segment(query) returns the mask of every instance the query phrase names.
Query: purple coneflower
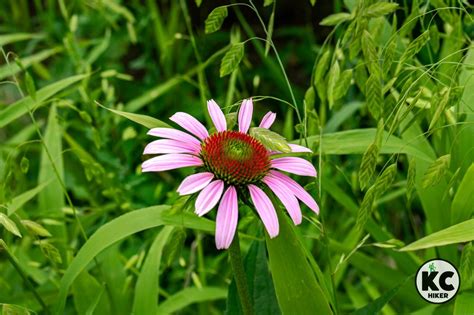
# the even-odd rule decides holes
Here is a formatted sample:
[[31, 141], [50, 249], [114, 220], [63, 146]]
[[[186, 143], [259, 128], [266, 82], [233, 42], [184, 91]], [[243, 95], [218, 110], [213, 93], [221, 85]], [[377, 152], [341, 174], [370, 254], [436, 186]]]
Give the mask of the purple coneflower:
[[[313, 198], [295, 181], [281, 171], [303, 176], [317, 176], [317, 172], [311, 163], [299, 157], [277, 157], [278, 152], [268, 150], [260, 141], [248, 134], [253, 112], [253, 103], [251, 98], [243, 101], [238, 114], [238, 130], [228, 130], [225, 116], [216, 102], [210, 99], [207, 104], [209, 113], [217, 131], [211, 134], [198, 120], [187, 113], [178, 112], [169, 119], [190, 133], [168, 128], [153, 128], [147, 134], [163, 138], [152, 142], [145, 147], [144, 154], [163, 154], [145, 161], [142, 165], [143, 172], [157, 172], [186, 167], [197, 167], [198, 173], [186, 177], [177, 190], [180, 195], [187, 195], [199, 192], [195, 204], [195, 212], [200, 216], [205, 215], [219, 203], [217, 212], [215, 240], [217, 249], [227, 249], [232, 242], [238, 222], [238, 195], [248, 194], [270, 237], [276, 237], [279, 232], [278, 218], [272, 202], [262, 188], [266, 186], [276, 195], [287, 210], [295, 225], [301, 224], [302, 216], [298, 199], [315, 212], [319, 214], [319, 207]], [[276, 114], [269, 111], [263, 118], [259, 127], [269, 129], [274, 122]], [[311, 152], [309, 148], [289, 143], [292, 152]]]

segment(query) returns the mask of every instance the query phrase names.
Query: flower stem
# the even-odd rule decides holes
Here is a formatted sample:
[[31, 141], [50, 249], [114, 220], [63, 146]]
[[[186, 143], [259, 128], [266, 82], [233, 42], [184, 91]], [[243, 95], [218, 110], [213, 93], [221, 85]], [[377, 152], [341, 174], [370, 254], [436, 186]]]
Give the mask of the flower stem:
[[248, 289], [246, 275], [243, 265], [241, 256], [239, 238], [238, 233], [236, 233], [233, 241], [228, 251], [229, 256], [239, 297], [241, 303], [242, 309], [244, 315], [253, 315], [253, 310]]

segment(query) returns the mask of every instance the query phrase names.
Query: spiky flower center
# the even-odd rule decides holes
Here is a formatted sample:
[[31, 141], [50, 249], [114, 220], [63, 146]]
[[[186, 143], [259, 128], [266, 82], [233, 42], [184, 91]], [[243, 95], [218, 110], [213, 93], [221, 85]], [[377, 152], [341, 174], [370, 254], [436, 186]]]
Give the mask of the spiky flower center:
[[204, 162], [204, 166], [218, 178], [230, 185], [244, 185], [256, 182], [260, 180], [268, 173], [270, 166], [269, 154], [266, 148], [257, 140], [250, 135], [235, 131], [224, 131], [213, 134], [204, 140], [202, 145], [201, 156]]

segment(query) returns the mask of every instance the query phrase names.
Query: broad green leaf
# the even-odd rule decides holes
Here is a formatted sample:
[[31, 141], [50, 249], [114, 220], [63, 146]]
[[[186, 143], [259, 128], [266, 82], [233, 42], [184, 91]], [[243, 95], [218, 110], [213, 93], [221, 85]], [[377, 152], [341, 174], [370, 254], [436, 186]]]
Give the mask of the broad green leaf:
[[61, 282], [56, 307], [57, 313], [62, 314], [64, 309], [66, 299], [70, 286], [74, 280], [85, 267], [103, 250], [126, 237], [144, 230], [164, 225], [170, 225], [181, 226], [214, 233], [214, 222], [199, 217], [192, 213], [187, 213], [171, 214], [168, 210], [170, 206], [155, 206], [153, 207], [145, 208], [127, 213], [101, 226], [88, 240], [81, 248], [66, 270]]
[[473, 215], [474, 211], [474, 162], [469, 168], [465, 174], [458, 188], [453, 200], [451, 208], [451, 219], [452, 225], [468, 219]]
[[29, 96], [25, 97], [14, 103], [7, 106], [2, 110], [0, 112], [0, 128], [2, 128], [14, 120], [27, 113], [29, 109], [34, 110], [45, 104], [44, 102], [54, 95], [63, 90], [74, 84], [87, 77], [87, 75], [76, 75], [58, 81], [51, 84], [41, 89], [36, 92], [36, 102]]
[[269, 264], [279, 305], [283, 314], [297, 314], [301, 315], [310, 314], [314, 314], [315, 310], [321, 315], [332, 314], [329, 304], [324, 295], [307, 260], [302, 246], [293, 229], [293, 225], [288, 222], [288, 218], [278, 209], [278, 215], [280, 228], [279, 235], [271, 240], [266, 233], [266, 240], [269, 259]]
[[269, 129], [257, 127], [252, 127], [249, 133], [263, 144], [268, 150], [281, 152], [286, 153], [291, 152], [291, 148], [288, 145], [286, 139], [277, 133], [270, 131]]
[[455, 300], [454, 306], [453, 315], [463, 315], [472, 313], [474, 309], [474, 293], [472, 292], [463, 292], [457, 296]]
[[[322, 154], [333, 155], [363, 154], [367, 148], [373, 141], [376, 135], [376, 128], [369, 128], [365, 129], [357, 129], [332, 133], [322, 134], [321, 148]], [[431, 162], [434, 160], [423, 151], [416, 146], [399, 138], [389, 134], [385, 131], [383, 135], [382, 146], [380, 149], [380, 154], [406, 154], [410, 156], [415, 156], [426, 161]], [[309, 148], [317, 146], [320, 142], [319, 135], [315, 136], [311, 136], [307, 138]]]
[[[58, 121], [56, 105], [50, 107], [46, 130], [43, 138], [44, 142], [41, 154], [41, 161], [38, 179], [38, 183], [43, 183], [52, 179], [52, 180], [44, 189], [39, 192], [38, 196], [39, 212], [45, 215], [52, 217], [56, 220], [63, 222], [64, 218], [64, 212], [62, 211], [65, 206], [65, 200], [63, 187], [64, 181], [64, 171], [62, 137], [62, 129]], [[60, 252], [62, 261], [66, 264], [67, 260], [66, 246], [68, 237], [67, 236], [66, 226], [63, 224], [50, 227], [50, 231], [55, 240], [59, 240], [56, 245]]]
[[233, 44], [231, 47], [224, 56], [221, 62], [220, 69], [220, 77], [223, 77], [233, 72], [238, 66], [242, 59], [244, 55], [244, 44], [242, 43], [236, 43], [238, 44]]
[[84, 269], [79, 275], [74, 282], [72, 288], [72, 292], [74, 304], [77, 314], [86, 314], [89, 309], [91, 305], [96, 305], [95, 310], [96, 310], [95, 314], [110, 314], [111, 312], [110, 306], [108, 300], [101, 297], [105, 297], [102, 292], [104, 289], [104, 284], [101, 285], [98, 280], [86, 271]]
[[470, 219], [461, 223], [451, 226], [447, 228], [431, 234], [412, 243], [400, 249], [402, 251], [411, 251], [434, 247], [460, 243], [467, 242], [474, 240], [474, 219]]
[[386, 2], [381, 1], [371, 5], [364, 10], [363, 15], [366, 17], [370, 18], [374, 18], [382, 16], [391, 13], [397, 9], [398, 7], [398, 3]]
[[[55, 47], [51, 49], [45, 50], [27, 57], [21, 58], [21, 63], [24, 69], [29, 68], [32, 64], [39, 63], [56, 54], [62, 51], [62, 48]], [[19, 65], [15, 63], [11, 63], [1, 66], [0, 67], [0, 80], [1, 80], [9, 76], [13, 76], [22, 70]]]
[[155, 239], [150, 248], [137, 280], [135, 288], [133, 307], [133, 314], [157, 314], [158, 308], [159, 275], [159, 274], [163, 249], [174, 228], [171, 226], [165, 226], [160, 232]]
[[221, 6], [212, 10], [205, 21], [205, 33], [207, 34], [215, 32], [219, 30], [228, 14], [228, 10], [226, 6]]
[[112, 112], [115, 114], [119, 115], [128, 119], [145, 127], [150, 129], [158, 127], [162, 127], [171, 128], [171, 126], [164, 122], [155, 118], [146, 115], [131, 113], [114, 109], [108, 108], [96, 102], [99, 106]]
[[8, 213], [7, 211], [8, 216], [9, 216], [14, 213], [26, 203], [33, 198], [47, 186], [52, 180], [52, 179], [40, 184], [34, 188], [23, 193], [13, 198], [10, 203], [9, 202], [6, 206], [8, 209]]
[[[265, 243], [258, 241], [253, 241], [244, 260], [244, 267], [247, 277], [248, 288], [255, 314], [268, 314], [277, 315], [281, 313], [278, 306], [273, 283], [268, 267]], [[236, 285], [233, 279], [228, 291], [227, 300], [226, 315], [236, 315], [242, 313]]]
[[13, 221], [9, 218], [3, 213], [0, 213], [0, 225], [2, 226], [11, 233], [21, 238], [22, 236], [17, 226], [14, 221]]
[[227, 290], [223, 288], [213, 287], [203, 287], [201, 288], [186, 288], [171, 296], [168, 299], [158, 306], [158, 312], [155, 314], [174, 314], [188, 306], [194, 303], [216, 300], [221, 299], [225, 299], [227, 294]]
[[340, 13], [336, 13], [328, 16], [323, 19], [320, 23], [320, 25], [329, 26], [337, 25], [338, 24], [342, 22], [350, 20], [353, 18], [351, 14], [350, 13], [342, 12]]

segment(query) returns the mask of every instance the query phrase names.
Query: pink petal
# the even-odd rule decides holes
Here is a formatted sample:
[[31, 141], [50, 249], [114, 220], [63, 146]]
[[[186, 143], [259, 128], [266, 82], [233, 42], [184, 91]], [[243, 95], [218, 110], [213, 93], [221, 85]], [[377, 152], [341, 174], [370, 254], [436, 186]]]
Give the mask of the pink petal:
[[195, 205], [195, 213], [202, 216], [211, 210], [218, 202], [222, 194], [224, 186], [224, 181], [220, 180], [213, 181], [200, 192], [196, 200]]
[[316, 178], [317, 174], [316, 170], [312, 164], [306, 160], [302, 158], [296, 157], [283, 157], [281, 158], [272, 159], [271, 162], [272, 167], [277, 169], [298, 175], [305, 176], [312, 176]]
[[304, 203], [312, 210], [319, 215], [319, 207], [316, 202], [310, 194], [300, 185], [295, 181], [286, 175], [280, 172], [274, 170], [270, 170], [269, 175], [266, 175], [272, 177], [276, 179], [286, 186], [294, 195]]
[[217, 249], [227, 249], [231, 244], [235, 234], [237, 226], [238, 218], [238, 206], [237, 193], [235, 187], [231, 186], [226, 190], [223, 196], [218, 209], [216, 220], [216, 228], [215, 241]]
[[159, 139], [161, 140], [156, 140], [148, 144], [145, 148], [143, 154], [155, 154], [178, 153], [183, 153], [198, 154], [200, 151], [200, 147], [196, 147], [196, 145], [183, 142], [175, 140], [167, 139]]
[[263, 180], [275, 194], [280, 200], [287, 210], [295, 225], [301, 224], [302, 220], [302, 215], [300, 207], [298, 201], [292, 192], [287, 190], [289, 189], [282, 183], [276, 179], [272, 176], [266, 176]]
[[312, 153], [312, 150], [306, 147], [299, 145], [290, 143], [289, 145], [292, 151], [292, 152], [297, 153]]
[[273, 238], [277, 236], [279, 232], [279, 225], [277, 216], [273, 205], [271, 201], [267, 195], [258, 187], [254, 185], [250, 184], [248, 186], [251, 198], [260, 217], [270, 237]]
[[202, 140], [208, 137], [209, 135], [207, 130], [202, 123], [200, 123], [197, 119], [190, 115], [186, 113], [182, 112], [177, 112], [172, 117], [171, 115], [170, 120], [174, 122], [180, 126], [184, 129], [193, 134]]
[[185, 178], [180, 185], [176, 191], [181, 195], [186, 195], [194, 193], [201, 190], [207, 186], [211, 182], [214, 177], [213, 173], [207, 172], [202, 172], [204, 173], [199, 173], [191, 175]]
[[203, 164], [200, 158], [191, 155], [181, 154], [167, 154], [152, 158], [142, 163], [142, 172], [157, 172], [186, 167], [199, 166]]
[[208, 110], [210, 116], [218, 132], [224, 131], [227, 129], [227, 125], [226, 121], [225, 116], [218, 104], [213, 100], [212, 99], [207, 102]]
[[150, 130], [149, 130], [148, 134], [154, 136], [161, 137], [163, 138], [176, 140], [200, 146], [200, 141], [194, 137], [182, 131], [170, 128], [154, 128]]
[[247, 133], [251, 123], [253, 111], [253, 103], [252, 99], [248, 99], [243, 101], [239, 111], [238, 117], [239, 131], [243, 133]]
[[269, 129], [272, 125], [274, 122], [276, 118], [276, 113], [274, 113], [270, 111], [263, 117], [260, 123], [259, 127]]

